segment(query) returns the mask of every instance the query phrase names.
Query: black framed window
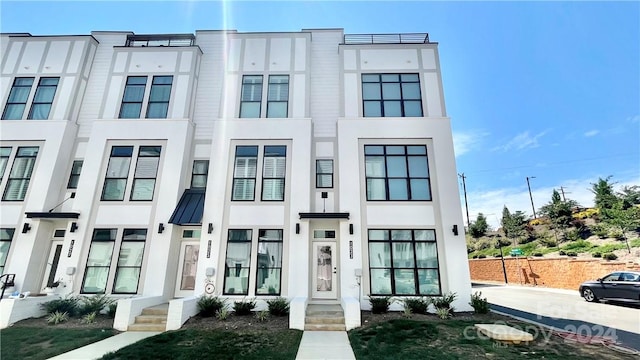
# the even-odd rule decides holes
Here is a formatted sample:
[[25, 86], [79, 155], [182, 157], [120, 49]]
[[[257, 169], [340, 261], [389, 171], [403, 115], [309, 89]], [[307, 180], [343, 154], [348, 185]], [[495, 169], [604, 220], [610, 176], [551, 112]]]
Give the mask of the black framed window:
[[263, 75], [243, 75], [242, 84], [240, 110], [240, 118], [259, 118], [261, 113], [262, 89], [263, 79]]
[[3, 110], [2, 120], [21, 120], [23, 116], [32, 86], [34, 81], [34, 77], [20, 77], [14, 79], [13, 85], [10, 91], [4, 111]]
[[83, 163], [83, 160], [75, 160], [73, 163], [67, 187], [69, 189], [76, 189], [78, 184], [79, 179]]
[[362, 74], [362, 95], [363, 101], [364, 117], [420, 117], [423, 116], [419, 74]]
[[395, 230], [369, 229], [368, 234], [370, 279], [371, 295], [441, 295], [439, 272], [439, 266], [435, 230], [429, 229], [410, 230], [402, 229]]
[[260, 229], [258, 239], [256, 286], [255, 295], [280, 295], [281, 291], [281, 278], [283, 250], [283, 229], [266, 230]]
[[333, 188], [333, 159], [317, 159], [316, 162], [316, 188]]
[[365, 145], [365, 167], [367, 200], [372, 201], [380, 200], [411, 201], [428, 201], [432, 200], [431, 193], [427, 154], [427, 149], [425, 145]]
[[4, 270], [12, 240], [15, 230], [14, 228], [0, 228], [0, 275], [4, 274]]
[[119, 118], [140, 118], [147, 80], [147, 76], [129, 76], [127, 79], [120, 111]]
[[286, 146], [264, 146], [263, 166], [262, 187], [262, 201], [284, 201], [284, 194], [286, 170]]
[[7, 201], [21, 201], [25, 198], [33, 171], [38, 153], [39, 147], [19, 147], [16, 154], [6, 187], [3, 196], [2, 200]]
[[206, 188], [209, 164], [209, 160], [194, 160], [192, 169], [191, 188]]
[[12, 149], [11, 147], [0, 147], [0, 181], [1, 181], [4, 175], [5, 170], [9, 161]]
[[228, 295], [248, 295], [249, 285], [249, 280], [251, 257], [252, 233], [252, 229], [241, 229], [243, 230], [230, 229], [228, 232], [228, 238], [225, 265], [225, 276], [223, 294]]
[[236, 146], [233, 184], [232, 195], [232, 200], [237, 201], [250, 201], [254, 200], [255, 193], [257, 160], [258, 152], [258, 146]]
[[137, 293], [142, 264], [147, 234], [147, 229], [124, 229], [115, 275], [113, 286], [113, 293], [118, 293], [133, 294]]
[[113, 146], [111, 152], [101, 199], [107, 201], [123, 201], [126, 188], [133, 151], [133, 146]]
[[152, 82], [147, 109], [146, 118], [167, 118], [167, 114], [168, 110], [171, 92], [173, 76], [154, 76]]
[[43, 119], [48, 119], [51, 108], [55, 95], [59, 81], [59, 77], [42, 77], [39, 81], [34, 97], [28, 117], [28, 119], [40, 120]]
[[135, 201], [148, 201], [153, 200], [153, 197], [160, 157], [161, 150], [161, 146], [140, 146], [138, 154], [131, 193], [130, 200]]
[[267, 103], [267, 118], [286, 118], [288, 115], [289, 82], [289, 75], [270, 75], [269, 79]]
[[117, 233], [117, 229], [94, 229], [93, 235], [91, 243], [86, 267], [81, 289], [81, 293], [106, 293], [107, 284]]

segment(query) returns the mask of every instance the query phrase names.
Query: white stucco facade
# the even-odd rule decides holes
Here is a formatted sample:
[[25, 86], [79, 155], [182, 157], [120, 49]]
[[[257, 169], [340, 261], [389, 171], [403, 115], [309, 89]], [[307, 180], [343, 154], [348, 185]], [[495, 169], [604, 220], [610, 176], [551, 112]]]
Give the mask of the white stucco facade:
[[146, 306], [170, 301], [171, 328], [178, 327], [195, 309], [193, 298], [209, 293], [233, 299], [256, 298], [261, 308], [266, 301], [280, 295], [292, 301], [291, 327], [301, 328], [307, 303], [343, 304], [348, 329], [360, 325], [358, 308], [369, 309], [368, 296], [437, 296], [449, 291], [457, 294], [456, 310], [469, 310], [470, 284], [450, 122], [444, 102], [437, 43], [429, 42], [427, 34], [404, 42], [345, 35], [341, 29], [312, 29], [289, 33], [241, 33], [234, 31], [198, 31], [193, 35], [139, 35], [128, 32], [99, 32], [77, 36], [32, 36], [28, 34], [1, 34], [2, 60], [0, 67], [1, 146], [0, 263], [3, 274], [15, 274], [15, 285], [7, 290], [37, 293], [59, 280], [58, 293], [90, 294], [103, 292], [126, 302], [115, 323], [122, 329]]

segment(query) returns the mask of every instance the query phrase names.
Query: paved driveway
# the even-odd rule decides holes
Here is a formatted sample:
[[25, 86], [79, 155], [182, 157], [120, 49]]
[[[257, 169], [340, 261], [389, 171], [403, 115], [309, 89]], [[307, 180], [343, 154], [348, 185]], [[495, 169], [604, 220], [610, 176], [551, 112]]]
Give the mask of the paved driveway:
[[538, 322], [543, 324], [589, 336], [615, 336], [624, 344], [638, 349], [640, 345], [640, 306], [623, 304], [597, 303], [589, 303], [580, 297], [578, 291], [556, 289], [536, 288], [516, 286], [490, 285], [474, 284], [473, 291], [481, 291], [483, 296], [487, 298], [493, 309]]

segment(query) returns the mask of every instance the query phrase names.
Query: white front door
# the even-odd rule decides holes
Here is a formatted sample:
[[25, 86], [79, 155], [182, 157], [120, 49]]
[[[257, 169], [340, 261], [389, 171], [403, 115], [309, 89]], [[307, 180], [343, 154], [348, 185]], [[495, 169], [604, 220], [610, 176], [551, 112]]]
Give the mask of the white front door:
[[63, 242], [62, 240], [51, 240], [51, 246], [49, 254], [47, 260], [46, 264], [46, 268], [42, 284], [42, 288], [51, 287], [53, 286], [53, 283], [61, 279], [62, 275], [58, 273], [58, 265], [61, 255], [62, 250]]
[[312, 262], [312, 299], [337, 299], [337, 265], [338, 267], [336, 252], [336, 242], [312, 242], [313, 251]]
[[199, 241], [182, 241], [181, 243], [178, 272], [177, 277], [176, 284], [175, 297], [184, 297], [193, 295], [195, 286], [197, 265], [199, 253]]

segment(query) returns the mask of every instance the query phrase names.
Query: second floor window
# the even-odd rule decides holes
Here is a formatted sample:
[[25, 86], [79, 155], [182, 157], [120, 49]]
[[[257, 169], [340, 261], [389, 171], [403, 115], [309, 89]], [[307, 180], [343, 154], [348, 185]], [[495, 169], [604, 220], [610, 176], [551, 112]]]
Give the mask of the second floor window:
[[193, 165], [191, 183], [191, 188], [206, 188], [209, 163], [209, 160], [194, 160]]
[[81, 171], [83, 163], [83, 161], [81, 160], [75, 160], [73, 163], [71, 172], [69, 180], [67, 187], [69, 189], [76, 189], [78, 184], [79, 178]]
[[362, 93], [364, 117], [421, 117], [423, 113], [420, 86], [420, 82], [418, 74], [362, 74]]
[[33, 171], [34, 169], [39, 149], [38, 147], [19, 147], [17, 150], [5, 189], [2, 200], [9, 201], [21, 201], [25, 198]]
[[3, 178], [6, 167], [10, 157], [12, 148], [10, 147], [0, 147], [0, 180]]
[[[124, 200], [131, 167], [133, 158], [134, 146], [113, 146], [111, 149], [101, 200], [106, 201], [120, 201]], [[138, 153], [131, 191], [130, 200], [135, 201], [152, 201], [154, 192], [161, 148], [160, 146], [139, 146]]]
[[131, 194], [131, 200], [146, 201], [152, 200], [154, 192], [160, 156], [161, 148], [160, 146], [140, 146], [138, 156]]
[[286, 168], [286, 146], [265, 146], [264, 149], [263, 174], [262, 183], [262, 201], [280, 201], [284, 200], [284, 195]]
[[430, 182], [426, 146], [422, 145], [365, 145], [365, 167], [367, 200], [394, 200], [401, 201], [405, 200], [420, 201], [426, 201], [431, 200]]
[[329, 159], [317, 159], [316, 162], [316, 188], [333, 188], [333, 160]]
[[0, 228], [0, 275], [4, 274], [4, 269], [8, 255], [8, 254], [15, 229], [11, 228]]
[[263, 79], [262, 75], [243, 75], [242, 84], [240, 110], [240, 118], [259, 118], [261, 112], [262, 90], [262, 85]]
[[[2, 117], [3, 120], [22, 120], [30, 98], [31, 90], [35, 79], [32, 77], [20, 77], [14, 79], [13, 85], [10, 91]], [[59, 81], [59, 77], [42, 77], [39, 80], [35, 93], [31, 102], [31, 107], [27, 119], [32, 119], [37, 120], [44, 119], [48, 119]]]
[[254, 200], [256, 179], [256, 174], [258, 150], [258, 146], [237, 146], [236, 148], [234, 172], [232, 196], [232, 200], [241, 201], [250, 201]]

